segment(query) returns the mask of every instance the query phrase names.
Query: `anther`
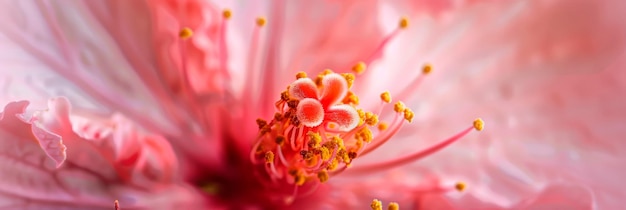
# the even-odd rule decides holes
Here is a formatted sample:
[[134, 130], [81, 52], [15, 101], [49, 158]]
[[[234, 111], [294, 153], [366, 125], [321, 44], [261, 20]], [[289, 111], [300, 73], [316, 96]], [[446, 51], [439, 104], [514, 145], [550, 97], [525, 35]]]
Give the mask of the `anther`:
[[433, 68], [432, 65], [427, 63], [428, 64], [425, 64], [422, 68], [422, 72], [423, 74], [427, 74], [431, 73]]
[[387, 129], [389, 126], [388, 124], [384, 122], [380, 122], [378, 126], [379, 131], [383, 131]]
[[306, 176], [304, 176], [300, 171], [299, 173], [295, 175], [294, 180], [295, 184], [298, 186], [302, 186], [306, 181]]
[[264, 120], [259, 118], [259, 119], [256, 120], [256, 122], [258, 126], [259, 129], [261, 129], [267, 125], [267, 121]]
[[230, 19], [232, 16], [232, 11], [229, 9], [224, 9], [222, 13], [223, 18], [228, 19]]
[[484, 121], [480, 118], [476, 118], [478, 119], [475, 119], [473, 123], [473, 127], [478, 131], [482, 131], [484, 128]]
[[268, 151], [267, 153], [266, 151], [264, 158], [265, 158], [265, 162], [268, 163], [273, 163], [274, 161], [274, 153], [272, 151]]
[[327, 171], [326, 170], [322, 170], [318, 172], [317, 175], [318, 178], [322, 183], [327, 181], [329, 179], [329, 175]]
[[408, 108], [407, 107], [404, 111], [404, 116], [405, 120], [406, 120], [410, 123], [411, 123], [414, 116], [414, 112]]
[[266, 24], [266, 18], [264, 17], [258, 17], [256, 20], [256, 22], [257, 26], [262, 27]]
[[189, 28], [186, 27], [182, 29], [179, 33], [179, 37], [183, 39], [187, 39], [192, 37], [193, 35], [193, 31]]
[[376, 199], [375, 199], [371, 202], [370, 206], [372, 210], [382, 210], [382, 202], [380, 200]]
[[409, 24], [409, 21], [407, 17], [402, 17], [399, 22], [399, 27], [403, 29], [407, 28]]
[[307, 78], [308, 76], [305, 72], [301, 71], [296, 74], [296, 79]]
[[367, 65], [363, 62], [359, 62], [352, 67], [352, 71], [353, 71], [358, 74], [362, 74], [366, 69]]
[[388, 206], [387, 210], [399, 210], [399, 204], [395, 202], [390, 202]]
[[399, 101], [395, 103], [394, 106], [394, 111], [398, 113], [400, 113], [404, 112], [404, 111], [406, 107], [403, 102]]
[[466, 188], [467, 187], [465, 183], [463, 182], [459, 182], [455, 184], [455, 189], [459, 191], [460, 192], [464, 191]]
[[344, 73], [346, 74], [342, 74], [342, 77], [343, 75], [348, 85], [348, 89], [350, 89], [352, 86], [354, 82], [355, 78], [354, 74], [348, 73]]
[[391, 96], [389, 92], [387, 91], [383, 92], [380, 96], [381, 100], [385, 102], [386, 103], [390, 103], [391, 101]]

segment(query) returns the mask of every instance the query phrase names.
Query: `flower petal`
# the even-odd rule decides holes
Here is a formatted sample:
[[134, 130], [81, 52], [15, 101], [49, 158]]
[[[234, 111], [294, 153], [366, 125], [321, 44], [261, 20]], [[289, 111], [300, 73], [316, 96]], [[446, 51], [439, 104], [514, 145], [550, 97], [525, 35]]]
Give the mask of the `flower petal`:
[[[108, 150], [97, 146], [88, 141], [73, 135], [69, 118], [71, 104], [64, 98], [51, 99], [49, 110], [36, 112], [31, 120], [32, 124], [22, 118], [22, 114], [28, 102], [24, 101], [7, 104], [0, 120], [0, 166], [3, 170], [3, 178], [0, 183], [0, 207], [9, 208], [51, 208], [88, 209], [111, 208], [113, 200], [118, 199], [129, 208], [155, 208], [170, 209], [183, 201], [200, 206], [202, 201], [193, 190], [178, 181], [173, 180], [153, 179], [149, 176], [143, 175], [143, 180], [153, 180], [148, 185], [134, 180], [123, 181], [118, 178], [123, 174], [112, 165], [110, 160], [102, 155]], [[64, 164], [60, 166], [47, 155], [40, 146], [33, 128], [39, 129], [47, 134], [62, 137], [67, 149], [67, 158]], [[172, 154], [170, 147], [157, 146], [168, 142], [148, 140], [146, 145], [149, 149], [143, 152], [146, 160], [144, 166], [136, 164], [134, 168], [141, 170], [142, 174], [152, 174], [159, 170], [173, 170], [170, 168], [152, 168], [156, 161], [161, 163], [164, 157], [160, 154]]]

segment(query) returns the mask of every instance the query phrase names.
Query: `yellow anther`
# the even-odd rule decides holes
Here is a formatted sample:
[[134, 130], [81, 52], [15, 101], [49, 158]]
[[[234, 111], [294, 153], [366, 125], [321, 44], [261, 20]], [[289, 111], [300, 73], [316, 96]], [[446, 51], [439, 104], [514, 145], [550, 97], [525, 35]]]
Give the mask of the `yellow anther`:
[[363, 140], [364, 141], [368, 143], [370, 143], [372, 141], [373, 137], [373, 135], [369, 127], [364, 127], [364, 128], [360, 130], [357, 132], [357, 136]]
[[482, 131], [484, 128], [484, 121], [480, 118], [476, 118], [478, 119], [475, 119], [473, 123], [473, 127], [478, 131]]
[[276, 137], [275, 140], [276, 144], [279, 144], [277, 145], [282, 146], [284, 143], [286, 139], [284, 136], [280, 135]]
[[343, 139], [337, 136], [333, 136], [331, 139], [331, 143], [337, 147], [339, 149], [343, 149], [345, 148], [344, 144]]
[[318, 75], [315, 80], [315, 84], [319, 87], [322, 87], [323, 86], [322, 82], [324, 75]]
[[320, 135], [317, 133], [309, 131], [307, 134], [308, 138], [309, 138], [308, 145], [308, 146], [312, 148], [316, 148], [320, 147], [320, 144], [322, 140]]
[[389, 92], [387, 91], [383, 92], [380, 96], [381, 100], [385, 102], [386, 103], [390, 103], [392, 99], [391, 100], [391, 96]]
[[366, 70], [367, 66], [364, 62], [359, 62], [353, 66], [352, 71], [353, 71], [358, 74], [361, 74]]
[[332, 160], [327, 167], [327, 170], [332, 170], [336, 169], [339, 163], [337, 159], [336, 158]]
[[257, 26], [262, 27], [266, 24], [266, 18], [261, 16], [262, 17], [258, 17], [256, 20], [256, 22]]
[[357, 105], [359, 104], [359, 100], [358, 96], [357, 96], [351, 91], [349, 91], [346, 96], [342, 101], [344, 104], [348, 104]]
[[286, 101], [288, 101], [290, 98], [289, 93], [288, 91], [285, 91], [281, 92], [281, 100]]
[[305, 72], [301, 71], [296, 74], [296, 79], [307, 78], [308, 76]]
[[372, 210], [382, 210], [382, 202], [379, 200], [378, 199], [374, 199], [371, 203], [371, 205], [370, 206]]
[[404, 111], [406, 107], [403, 102], [399, 101], [395, 103], [394, 106], [394, 111], [398, 113], [400, 113], [404, 112]]
[[326, 147], [321, 147], [320, 150], [320, 156], [323, 161], [328, 161], [330, 159], [331, 155], [330, 150]]
[[365, 121], [368, 125], [373, 126], [377, 124], [378, 122], [378, 116], [374, 114], [371, 112], [366, 112], [365, 117]]
[[455, 184], [455, 189], [461, 192], [465, 190], [467, 186], [466, 185], [466, 184], [462, 182], [459, 182]]
[[345, 73], [341, 75], [345, 78], [345, 79], [348, 85], [349, 90], [353, 85], [355, 78], [354, 74], [349, 73]]
[[294, 178], [294, 181], [297, 186], [302, 186], [306, 181], [306, 175], [305, 177], [302, 173], [298, 173]]
[[179, 37], [183, 39], [187, 39], [192, 37], [193, 35], [193, 31], [189, 28], [186, 27], [182, 29], [179, 33]]
[[413, 121], [412, 120], [414, 116], [414, 112], [408, 108], [407, 107], [404, 111], [404, 117], [409, 123]]
[[265, 153], [265, 159], [266, 163], [273, 163], [274, 161], [274, 153], [271, 151], [269, 151]]
[[423, 74], [427, 74], [431, 73], [433, 68], [432, 65], [427, 63], [428, 64], [425, 64], [422, 68], [422, 72]]
[[407, 28], [409, 24], [409, 21], [407, 17], [402, 17], [399, 22], [399, 27], [403, 29]]
[[257, 124], [259, 129], [261, 129], [267, 125], [267, 121], [264, 120], [260, 118], [259, 117], [256, 121]]
[[383, 131], [387, 129], [388, 129], [389, 124], [388, 126], [388, 124], [384, 122], [380, 122], [378, 126], [379, 131]]
[[330, 69], [325, 69], [320, 75], [324, 76], [330, 74], [334, 72]]
[[387, 210], [399, 210], [399, 204], [395, 202], [390, 202], [388, 206]]
[[228, 19], [230, 19], [232, 16], [232, 11], [229, 9], [224, 9], [222, 13], [223, 17], [223, 18]]
[[321, 183], [325, 182], [329, 179], [329, 175], [327, 171], [326, 170], [322, 170], [317, 173], [317, 176]]

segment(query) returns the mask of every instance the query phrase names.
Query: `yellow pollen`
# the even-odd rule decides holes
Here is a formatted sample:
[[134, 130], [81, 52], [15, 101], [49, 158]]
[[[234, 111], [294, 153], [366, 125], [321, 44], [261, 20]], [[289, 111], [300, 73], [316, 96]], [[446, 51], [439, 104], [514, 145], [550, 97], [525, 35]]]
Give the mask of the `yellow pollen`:
[[273, 163], [274, 161], [274, 153], [271, 151], [269, 151], [265, 153], [265, 159], [266, 163]]
[[262, 17], [258, 17], [256, 20], [256, 22], [257, 26], [262, 27], [266, 24], [266, 18], [261, 16]]
[[404, 112], [405, 108], [406, 108], [403, 102], [399, 101], [395, 103], [394, 106], [394, 110], [395, 112], [400, 113]]
[[318, 75], [315, 80], [315, 84], [319, 87], [323, 86], [322, 85], [322, 82], [324, 75]]
[[359, 104], [359, 100], [358, 96], [351, 91], [349, 91], [346, 96], [342, 101], [344, 104], [348, 104], [357, 105]]
[[335, 159], [337, 158], [333, 159], [327, 167], [327, 170], [332, 170], [336, 169], [339, 163], [337, 159]]
[[399, 210], [399, 204], [395, 202], [390, 202], [388, 206], [387, 210]]
[[327, 161], [329, 160], [331, 155], [330, 150], [326, 147], [321, 147], [320, 150], [320, 154], [321, 158], [323, 161]]
[[374, 114], [371, 112], [366, 112], [365, 117], [366, 118], [365, 121], [368, 125], [373, 126], [377, 124], [378, 122], [378, 116]]
[[390, 103], [391, 101], [391, 96], [389, 92], [387, 91], [383, 92], [380, 96], [381, 100], [385, 102], [386, 103]]
[[484, 121], [480, 118], [476, 118], [478, 119], [475, 119], [473, 123], [473, 127], [478, 131], [482, 131], [484, 128]]
[[404, 117], [409, 123], [413, 121], [412, 120], [414, 116], [414, 112], [408, 108], [407, 107], [404, 111]]
[[382, 210], [382, 202], [380, 200], [376, 199], [375, 199], [371, 202], [370, 206], [372, 210]]
[[384, 122], [380, 122], [378, 126], [379, 131], [383, 131], [387, 129], [389, 125], [388, 124]]
[[308, 76], [305, 72], [301, 71], [296, 74], [296, 79], [307, 78]]
[[364, 62], [359, 62], [353, 66], [352, 71], [353, 71], [358, 74], [361, 74], [366, 70], [367, 66]]
[[326, 69], [320, 74], [323, 76], [333, 73], [334, 72], [330, 69]]
[[326, 170], [322, 170], [317, 173], [317, 176], [321, 183], [325, 182], [329, 179], [329, 175], [327, 171]]
[[193, 35], [193, 31], [189, 28], [186, 27], [182, 29], [179, 33], [179, 37], [183, 39], [187, 39], [192, 37]]
[[371, 131], [368, 127], [364, 127], [364, 128], [360, 130], [357, 134], [362, 140], [368, 143], [370, 143], [372, 141], [373, 137], [373, 135]]
[[225, 19], [230, 19], [232, 16], [232, 11], [229, 9], [224, 9], [222, 14]]
[[432, 65], [427, 63], [427, 64], [424, 65], [422, 69], [422, 73], [424, 74], [428, 74], [431, 73], [433, 68]]
[[466, 184], [462, 182], [458, 182], [455, 186], [456, 190], [457, 190], [461, 192], [465, 190], [467, 186], [466, 185]]
[[321, 140], [321, 136], [317, 133], [309, 131], [307, 134], [307, 135], [309, 138], [308, 146], [312, 148], [316, 148], [320, 147]]
[[354, 82], [355, 78], [354, 74], [348, 73], [344, 73], [346, 74], [342, 74], [342, 75], [345, 79], [348, 85], [348, 89], [350, 89], [352, 86]]
[[409, 24], [409, 21], [407, 17], [402, 17], [399, 22], [399, 27], [403, 29], [407, 28]]

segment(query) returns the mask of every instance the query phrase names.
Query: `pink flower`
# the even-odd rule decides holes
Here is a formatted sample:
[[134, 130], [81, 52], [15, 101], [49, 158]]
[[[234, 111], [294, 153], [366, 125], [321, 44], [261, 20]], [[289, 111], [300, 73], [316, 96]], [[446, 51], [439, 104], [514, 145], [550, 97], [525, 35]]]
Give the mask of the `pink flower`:
[[[622, 180], [624, 160], [620, 138], [624, 133], [624, 81], [626, 24], [620, 19], [626, 4], [607, 1], [388, 1], [292, 1], [211, 3], [207, 1], [105, 1], [96, 0], [58, 3], [51, 1], [1, 2], [0, 57], [2, 86], [0, 104], [7, 104], [0, 118], [1, 154], [0, 206], [8, 208], [95, 208], [112, 209], [116, 199], [123, 208], [154, 209], [258, 208], [355, 209], [387, 205], [418, 209], [495, 209], [499, 208], [616, 209], [624, 196]], [[480, 117], [488, 124], [483, 132], [471, 133], [484, 127]]]

